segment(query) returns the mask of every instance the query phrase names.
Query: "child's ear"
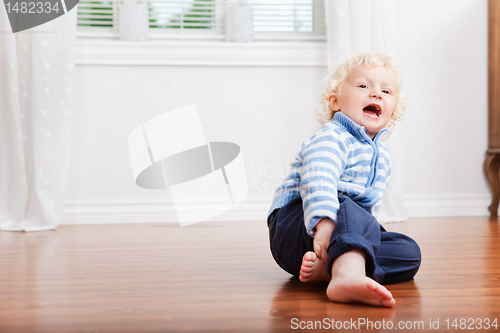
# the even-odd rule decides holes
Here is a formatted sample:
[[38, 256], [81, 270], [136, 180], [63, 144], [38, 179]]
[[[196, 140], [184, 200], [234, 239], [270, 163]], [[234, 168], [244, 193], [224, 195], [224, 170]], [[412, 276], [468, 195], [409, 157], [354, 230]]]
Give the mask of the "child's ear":
[[338, 100], [335, 94], [333, 94], [329, 96], [328, 100], [330, 109], [334, 111], [338, 111], [340, 110], [338, 102]]

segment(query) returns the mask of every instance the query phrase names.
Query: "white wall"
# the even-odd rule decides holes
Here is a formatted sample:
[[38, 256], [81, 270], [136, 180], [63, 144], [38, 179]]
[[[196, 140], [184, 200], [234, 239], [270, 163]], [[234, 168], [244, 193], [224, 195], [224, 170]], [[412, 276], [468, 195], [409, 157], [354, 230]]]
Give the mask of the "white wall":
[[[193, 103], [197, 105], [207, 139], [211, 141], [230, 141], [240, 145], [249, 176], [249, 197], [234, 211], [225, 214], [218, 219], [264, 219], [274, 188], [279, 185], [302, 141], [321, 127], [314, 119], [314, 109], [317, 105], [319, 82], [326, 73], [326, 67], [130, 66], [77, 66], [76, 109], [73, 137], [73, 154], [64, 223], [117, 222], [141, 222], [175, 220], [167, 191], [145, 190], [135, 186], [128, 158], [127, 138], [129, 133], [144, 121], [170, 110]], [[407, 201], [411, 215], [486, 215], [489, 193], [482, 171], [482, 164], [487, 146], [487, 4], [485, 0], [397, 1], [399, 14], [398, 55], [405, 63], [404, 90], [410, 97], [405, 119], [398, 126], [403, 152], [402, 170]]]
[[[85, 203], [87, 213], [97, 210], [103, 222], [113, 203], [119, 212], [123, 203], [130, 203], [144, 212], [158, 210], [169, 215], [172, 208], [160, 207], [160, 202], [169, 197], [168, 191], [142, 189], [136, 186], [133, 178], [128, 155], [127, 139], [130, 132], [144, 121], [171, 110], [190, 104], [196, 104], [200, 115], [206, 138], [210, 141], [228, 141], [240, 145], [249, 178], [249, 195], [247, 201], [261, 210], [254, 218], [265, 218], [262, 206], [267, 208], [272, 192], [271, 186], [277, 186], [286, 174], [288, 166], [303, 139], [321, 127], [314, 119], [313, 109], [316, 104], [318, 83], [325, 74], [326, 68], [296, 68], [279, 67], [275, 68], [199, 67], [186, 67], [78, 66], [77, 101], [78, 108], [74, 128], [74, 152], [68, 198], [69, 206], [78, 211], [80, 203]], [[154, 220], [166, 219], [158, 216]]]
[[[489, 204], [490, 195], [482, 169], [487, 143], [487, 0], [436, 1], [424, 0], [420, 1], [398, 1], [399, 23], [399, 45], [398, 54], [405, 63], [404, 88], [410, 99], [404, 121], [400, 125], [404, 150], [403, 167], [405, 193], [409, 199], [414, 199], [408, 206], [421, 203], [418, 199], [428, 198], [426, 206], [432, 206], [432, 201], [442, 206], [449, 206], [448, 213], [488, 214], [486, 208]], [[430, 207], [426, 210], [414, 209], [413, 215], [430, 213], [435, 209]]]

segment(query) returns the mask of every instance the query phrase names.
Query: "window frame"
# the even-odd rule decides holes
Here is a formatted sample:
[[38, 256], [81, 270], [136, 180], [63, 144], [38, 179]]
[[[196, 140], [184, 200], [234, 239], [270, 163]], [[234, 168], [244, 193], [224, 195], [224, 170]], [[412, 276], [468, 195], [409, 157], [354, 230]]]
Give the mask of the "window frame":
[[[276, 40], [272, 33], [264, 33], [270, 38], [247, 43], [234, 43], [225, 41], [225, 35], [219, 34], [217, 38], [202, 40], [204, 33], [197, 38], [173, 36], [163, 32], [158, 33], [152, 32], [150, 27], [147, 41], [123, 41], [118, 39], [119, 35], [115, 22], [114, 30], [94, 27], [85, 29], [77, 29], [76, 54], [76, 65], [154, 65], [194, 66], [299, 66], [326, 67], [327, 63], [326, 36], [313, 36], [309, 38], [298, 40], [291, 38]], [[185, 35], [192, 34], [196, 35], [196, 32], [187, 31]], [[254, 32], [255, 36], [263, 33]]]
[[257, 66], [302, 67], [327, 67], [327, 47], [326, 42], [269, 42], [235, 43], [209, 41], [205, 42], [197, 41], [147, 41], [143, 42], [121, 41], [113, 39], [99, 39], [78, 37], [76, 43], [75, 64], [80, 65], [122, 65], [145, 66], [234, 66], [253, 67]]
[[[224, 15], [225, 11], [236, 0], [213, 0], [216, 4], [212, 7], [215, 11], [213, 19], [215, 25], [215, 29], [171, 29], [153, 28], [149, 27], [149, 35], [152, 39], [205, 40], [209, 39], [218, 40], [225, 40], [225, 24]], [[297, 7], [304, 6], [299, 1], [311, 1], [312, 8], [310, 13], [315, 20], [311, 22], [313, 28], [317, 24], [319, 32], [289, 31], [269, 31], [265, 32], [254, 29], [254, 41], [265, 40], [285, 41], [292, 40], [296, 41], [303, 40], [312, 40], [321, 41], [326, 39], [326, 24], [324, 16], [318, 11], [324, 7], [323, 2], [326, 0], [287, 0], [290, 1], [298, 1]], [[126, 2], [136, 2], [133, 0], [111, 0], [106, 2], [111, 2], [112, 10], [107, 13], [112, 16], [102, 15], [104, 16], [96, 15], [95, 18], [107, 18], [112, 20], [111, 23], [113, 27], [106, 28], [78, 26], [79, 23], [90, 23], [93, 21], [79, 21], [80, 14], [88, 19], [95, 16], [90, 13], [81, 13], [81, 7], [92, 6], [81, 0], [78, 5], [77, 26], [77, 31], [78, 36], [87, 37], [100, 36], [108, 38], [119, 38], [119, 4]], [[260, 12], [259, 19], [255, 18], [256, 28], [261, 23], [265, 21], [272, 22], [283, 22], [290, 24], [287, 20], [288, 16], [283, 17], [279, 17], [274, 14], [278, 9], [273, 9], [270, 13], [262, 12], [266, 9], [261, 6], [268, 6], [275, 7], [284, 6], [288, 12], [291, 5], [287, 4], [279, 4], [275, 5], [269, 4], [262, 0], [254, 0], [258, 2], [248, 6], [256, 6], [255, 11]], [[176, 0], [151, 0], [143, 2], [167, 2]], [[266, 20], [266, 16], [272, 17], [272, 20]], [[94, 4], [94, 6], [104, 6], [101, 4]], [[201, 0], [188, 0], [197, 2]], [[153, 19], [150, 15], [149, 20]], [[267, 27], [271, 28], [272, 24]], [[295, 22], [295, 18], [291, 21]], [[280, 28], [279, 24], [276, 28]]]

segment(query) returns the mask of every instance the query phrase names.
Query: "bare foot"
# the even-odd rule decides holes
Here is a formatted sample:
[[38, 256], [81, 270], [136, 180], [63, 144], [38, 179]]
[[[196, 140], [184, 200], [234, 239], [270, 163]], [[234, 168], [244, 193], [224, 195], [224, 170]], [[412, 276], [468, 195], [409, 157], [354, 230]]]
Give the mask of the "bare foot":
[[303, 282], [326, 281], [331, 281], [331, 278], [326, 271], [326, 264], [319, 258], [317, 256], [314, 252], [311, 251], [304, 254], [299, 278]]
[[353, 302], [359, 302], [371, 305], [389, 307], [394, 307], [395, 301], [391, 293], [382, 285], [365, 275], [365, 265], [366, 257], [364, 252], [355, 249], [345, 253], [340, 256], [333, 262], [332, 271], [332, 277], [326, 292], [329, 299], [336, 302], [348, 303]]
[[327, 288], [327, 295], [330, 300], [343, 303], [359, 302], [371, 305], [388, 307], [392, 307], [395, 305], [395, 301], [391, 293], [383, 286], [368, 277], [355, 275], [353, 276], [346, 275], [333, 278]]

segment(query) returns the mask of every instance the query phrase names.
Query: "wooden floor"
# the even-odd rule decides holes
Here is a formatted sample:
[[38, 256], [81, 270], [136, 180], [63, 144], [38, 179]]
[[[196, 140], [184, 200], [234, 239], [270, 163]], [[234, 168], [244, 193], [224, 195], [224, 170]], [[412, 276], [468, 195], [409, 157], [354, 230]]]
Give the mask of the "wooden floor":
[[375, 330], [381, 332], [390, 325], [400, 331], [440, 332], [449, 331], [465, 331], [466, 327], [485, 332], [500, 332], [500, 327], [488, 326], [500, 320], [500, 237], [498, 220], [485, 218], [428, 218], [410, 220], [404, 223], [386, 225], [387, 230], [402, 232], [414, 238], [421, 246], [423, 257], [422, 267], [413, 282], [388, 286], [398, 302], [392, 310], [355, 304], [334, 304], [325, 297], [325, 283], [305, 284], [293, 279], [275, 264], [268, 249], [267, 230], [264, 222], [202, 223], [182, 228], [173, 224], [136, 224], [61, 226], [55, 231], [35, 233], [0, 232], [0, 332], [274, 332], [297, 331], [314, 325], [327, 331], [341, 324], [350, 332]]

